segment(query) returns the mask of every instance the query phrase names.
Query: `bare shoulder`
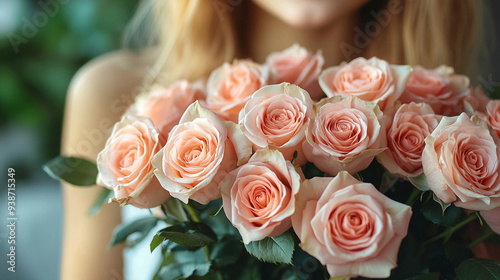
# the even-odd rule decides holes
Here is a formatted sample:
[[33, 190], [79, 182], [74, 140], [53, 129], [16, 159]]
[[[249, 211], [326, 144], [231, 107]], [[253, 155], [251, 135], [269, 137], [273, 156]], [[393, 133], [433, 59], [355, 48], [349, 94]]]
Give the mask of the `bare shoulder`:
[[85, 95], [80, 98], [98, 99], [104, 101], [110, 98], [114, 98], [128, 94], [133, 94], [134, 91], [138, 91], [142, 85], [144, 78], [152, 66], [153, 62], [150, 58], [151, 51], [139, 52], [134, 52], [126, 50], [119, 50], [98, 57], [85, 64], [75, 75], [71, 83], [69, 90], [69, 95]]
[[[66, 100], [63, 129], [62, 150], [63, 154], [72, 154], [92, 158], [103, 148], [105, 140], [113, 124], [118, 121], [127, 108], [134, 100], [136, 95], [142, 91], [144, 78], [153, 65], [152, 54], [154, 50], [135, 52], [124, 50], [120, 50], [103, 55], [92, 60], [86, 64], [76, 73], [71, 82]], [[99, 137], [93, 137], [90, 145], [86, 145], [88, 132], [99, 130]]]

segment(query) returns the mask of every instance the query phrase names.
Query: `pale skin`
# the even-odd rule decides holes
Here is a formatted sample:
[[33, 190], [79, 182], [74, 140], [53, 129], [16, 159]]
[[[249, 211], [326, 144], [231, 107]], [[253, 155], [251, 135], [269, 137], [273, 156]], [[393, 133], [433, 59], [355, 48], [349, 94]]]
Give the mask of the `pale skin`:
[[[83, 157], [94, 161], [103, 148], [111, 128], [119, 119], [140, 89], [148, 69], [154, 64], [155, 50], [149, 50], [139, 53], [120, 51], [114, 52], [95, 59], [80, 69], [73, 79], [68, 92], [63, 130], [62, 154]], [[110, 250], [106, 249], [114, 228], [121, 223], [120, 208], [117, 204], [105, 205], [95, 216], [89, 216], [88, 211], [100, 191], [100, 187], [79, 188], [63, 183], [64, 211], [64, 233], [61, 270], [61, 279], [123, 279], [122, 246], [116, 246]], [[324, 23], [304, 24], [306, 26], [295, 26], [284, 20], [274, 16], [272, 8], [265, 7], [261, 8], [252, 7], [252, 27], [246, 35], [250, 43], [247, 56], [258, 62], [264, 62], [268, 53], [285, 49], [294, 43], [298, 43], [310, 50], [322, 49], [326, 62], [326, 66], [335, 65], [345, 60], [338, 47], [341, 42], [350, 42], [353, 37], [353, 29], [358, 19], [355, 10], [350, 10], [332, 20]], [[276, 34], [280, 34], [280, 40], [274, 40]], [[360, 6], [367, 0], [358, 1]]]

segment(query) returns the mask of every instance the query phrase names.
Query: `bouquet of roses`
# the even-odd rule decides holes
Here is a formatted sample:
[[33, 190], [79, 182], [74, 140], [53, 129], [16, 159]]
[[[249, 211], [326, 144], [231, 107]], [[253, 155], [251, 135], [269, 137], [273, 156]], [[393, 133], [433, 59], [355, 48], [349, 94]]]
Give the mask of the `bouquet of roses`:
[[322, 52], [312, 53], [295, 44], [289, 49], [270, 55], [263, 65], [245, 59], [226, 63], [213, 71], [207, 81], [177, 81], [167, 86], [156, 85], [146, 94], [140, 96], [115, 126], [104, 148], [94, 163], [80, 158], [59, 157], [44, 167], [50, 174], [78, 185], [101, 185], [107, 187], [96, 203], [96, 208], [106, 201], [143, 208], [153, 208], [153, 216], [118, 228], [111, 243], [127, 242], [127, 236], [136, 232], [144, 235], [160, 222], [166, 224], [150, 242], [151, 250], [162, 250], [163, 258], [155, 277], [159, 279], [324, 279], [332, 278], [451, 279], [500, 279], [500, 262], [493, 260], [500, 230], [500, 100], [491, 100], [478, 88], [471, 88], [467, 76], [455, 74], [451, 67], [442, 66], [432, 70], [417, 66], [393, 65], [375, 57], [369, 59], [361, 58], [323, 70]]

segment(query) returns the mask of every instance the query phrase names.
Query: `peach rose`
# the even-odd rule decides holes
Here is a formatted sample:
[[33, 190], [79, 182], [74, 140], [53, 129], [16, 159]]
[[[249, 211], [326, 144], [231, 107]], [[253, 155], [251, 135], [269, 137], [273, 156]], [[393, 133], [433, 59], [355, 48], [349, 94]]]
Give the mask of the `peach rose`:
[[220, 193], [218, 189], [218, 184], [226, 174], [236, 168], [238, 164], [246, 163], [251, 153], [251, 145], [239, 129], [236, 124], [224, 121], [214, 113], [203, 107], [196, 102], [190, 105], [182, 117], [178, 125], [173, 128], [166, 144], [153, 158], [154, 172], [162, 186], [174, 197], [185, 203], [190, 199], [205, 204], [220, 197]]
[[120, 122], [116, 123], [104, 149], [97, 155], [97, 165], [99, 172], [97, 180], [98, 184], [102, 184], [114, 190], [115, 196], [113, 200], [121, 205], [131, 204], [139, 208], [149, 208], [157, 206], [166, 201], [170, 196], [168, 192], [161, 188], [154, 176], [153, 169], [151, 162], [154, 155], [160, 149], [158, 137], [158, 133], [149, 119], [142, 117], [124, 116]]
[[396, 261], [401, 240], [406, 236], [412, 211], [411, 207], [392, 200], [380, 193], [372, 184], [360, 182], [343, 170], [335, 178], [317, 177], [302, 182], [296, 203], [296, 210], [292, 217], [293, 228], [300, 240], [300, 247], [326, 265], [331, 278], [347, 278], [360, 276], [378, 278], [385, 278], [390, 276], [391, 269], [397, 266]]
[[463, 98], [469, 94], [469, 78], [463, 75], [454, 74], [454, 68], [443, 65], [435, 69], [428, 70], [420, 66], [415, 66], [409, 78], [404, 92], [400, 98], [401, 102], [406, 103], [414, 102], [419, 103], [424, 102], [430, 105], [436, 113], [441, 115], [452, 116], [460, 114], [463, 110]]
[[280, 52], [276, 52], [272, 53], [267, 57], [266, 62], [270, 69], [275, 71], [277, 74], [277, 84], [287, 82], [298, 86], [305, 89], [310, 93], [313, 99], [318, 100], [323, 96], [323, 93], [319, 87], [317, 79], [322, 69], [324, 62], [324, 58], [320, 50], [315, 54], [309, 52], [304, 48], [297, 44], [294, 45]]
[[297, 164], [305, 164], [306, 160], [302, 150], [302, 143], [305, 139], [305, 130], [312, 116], [312, 101], [307, 92], [297, 86], [286, 83], [281, 84], [265, 86], [256, 92], [240, 112], [239, 122], [243, 132], [253, 144], [255, 150], [262, 149], [268, 147], [282, 152], [286, 160], [292, 160], [294, 152], [297, 151]]
[[495, 209], [487, 211], [481, 211], [480, 214], [481, 216], [489, 226], [494, 232], [500, 235], [500, 207], [495, 208]]
[[246, 164], [228, 174], [220, 184], [223, 202], [224, 212], [233, 225], [239, 230], [245, 244], [262, 239], [269, 236], [274, 237], [283, 233], [291, 227], [291, 217], [295, 209], [295, 196], [299, 190], [301, 177], [292, 164], [284, 159], [281, 153], [275, 150], [264, 149], [256, 152]]
[[239, 112], [251, 97], [253, 93], [268, 83], [270, 76], [269, 67], [257, 64], [251, 61], [244, 60], [242, 61], [236, 61], [231, 64], [225, 63], [220, 67], [214, 70], [211, 74], [207, 83], [207, 107], [224, 119], [230, 121], [237, 122]]
[[138, 98], [136, 102], [129, 111], [129, 113], [136, 115], [150, 118], [153, 123], [159, 132], [160, 142], [164, 145], [168, 138], [168, 134], [173, 127], [177, 125], [182, 115], [189, 105], [195, 101], [204, 98], [204, 88], [200, 82], [191, 84], [184, 80], [179, 80], [166, 87], [159, 85], [154, 85], [147, 94]]
[[382, 124], [382, 113], [376, 105], [362, 101], [358, 98], [351, 96], [343, 99], [339, 96], [335, 97], [324, 99], [317, 104], [315, 118], [310, 124], [306, 131], [306, 141], [303, 142], [303, 150], [307, 160], [315, 164], [319, 169], [332, 175], [336, 174], [342, 170], [345, 170], [352, 174], [360, 171], [368, 167], [375, 156], [383, 151], [386, 147], [385, 133]]
[[345, 62], [338, 66], [328, 68], [323, 71], [319, 78], [319, 82], [321, 87], [328, 97], [339, 95], [344, 97], [349, 96], [355, 96], [365, 101], [374, 103], [378, 105], [383, 112], [395, 105], [393, 101], [397, 100], [403, 91], [409, 75], [411, 71], [411, 67], [404, 65], [389, 65], [386, 61], [373, 57], [369, 60], [359, 57], [348, 63]]
[[400, 177], [417, 176], [423, 172], [422, 163], [422, 152], [425, 145], [424, 139], [432, 132], [439, 123], [440, 117], [434, 114], [433, 110], [428, 104], [422, 103], [417, 104], [413, 102], [409, 104], [403, 104], [397, 111], [393, 117], [386, 126], [387, 130], [386, 134], [387, 144], [387, 149], [376, 156], [377, 160], [382, 164], [387, 171]]
[[453, 203], [459, 207], [472, 210], [490, 210], [500, 206], [500, 179], [499, 175], [500, 141], [496, 133], [490, 131], [486, 123], [476, 116], [470, 118], [463, 112], [459, 117], [444, 117], [436, 128], [425, 140], [426, 144], [422, 156], [423, 167], [429, 186], [436, 196], [445, 203]]

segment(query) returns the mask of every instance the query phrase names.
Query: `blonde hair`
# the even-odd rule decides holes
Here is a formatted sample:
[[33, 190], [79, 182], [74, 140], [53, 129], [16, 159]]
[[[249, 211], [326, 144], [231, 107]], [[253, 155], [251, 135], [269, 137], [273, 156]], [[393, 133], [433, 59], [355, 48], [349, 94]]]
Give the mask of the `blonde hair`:
[[[443, 64], [453, 66], [456, 72], [470, 75], [475, 74], [483, 28], [481, 18], [483, 11], [482, 1], [472, 0], [405, 0], [373, 0], [366, 6], [376, 9], [384, 9], [394, 1], [399, 1], [400, 8], [399, 12], [390, 14], [390, 23], [370, 39], [370, 44], [362, 50], [361, 56], [369, 57], [376, 56], [395, 64], [421, 65], [428, 68], [433, 68]], [[230, 0], [145, 0], [143, 6], [152, 9], [153, 18], [152, 29], [155, 38], [149, 41], [157, 43], [161, 50], [153, 74], [156, 81], [169, 82], [179, 78], [194, 80], [205, 77], [214, 69], [226, 61], [231, 61], [238, 52], [237, 23], [246, 19], [235, 10], [244, 5], [243, 0], [236, 6]], [[369, 14], [375, 14], [377, 10], [371, 10]], [[364, 19], [365, 26], [371, 20]]]
[[397, 15], [380, 36], [375, 37], [367, 52], [368, 56], [376, 55], [396, 64], [420, 65], [431, 69], [443, 64], [453, 66], [456, 72], [461, 74], [474, 75], [478, 70], [479, 57], [483, 38], [483, 23], [480, 16], [484, 14], [482, 1], [472, 0], [407, 0], [401, 13]]

